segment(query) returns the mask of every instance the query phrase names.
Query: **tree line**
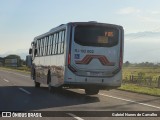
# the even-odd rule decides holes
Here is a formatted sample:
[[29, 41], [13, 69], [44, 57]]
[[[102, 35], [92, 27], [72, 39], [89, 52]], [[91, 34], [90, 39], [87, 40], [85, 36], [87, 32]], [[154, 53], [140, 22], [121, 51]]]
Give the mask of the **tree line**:
[[156, 63], [148, 62], [134, 63], [130, 63], [129, 61], [125, 61], [127, 62], [123, 63], [123, 66], [126, 67], [132, 66], [143, 67], [159, 67], [160, 65], [160, 63]]

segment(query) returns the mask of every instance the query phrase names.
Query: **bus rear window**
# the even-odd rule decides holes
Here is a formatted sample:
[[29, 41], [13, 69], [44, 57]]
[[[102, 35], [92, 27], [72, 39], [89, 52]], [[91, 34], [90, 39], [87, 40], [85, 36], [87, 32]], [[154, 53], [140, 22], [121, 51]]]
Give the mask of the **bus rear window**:
[[75, 29], [75, 33], [74, 38], [75, 42], [81, 45], [86, 46], [93, 46], [106, 47], [110, 47], [114, 46], [118, 44], [118, 29], [109, 27], [101, 26], [93, 26], [89, 25], [91, 26], [77, 26]]

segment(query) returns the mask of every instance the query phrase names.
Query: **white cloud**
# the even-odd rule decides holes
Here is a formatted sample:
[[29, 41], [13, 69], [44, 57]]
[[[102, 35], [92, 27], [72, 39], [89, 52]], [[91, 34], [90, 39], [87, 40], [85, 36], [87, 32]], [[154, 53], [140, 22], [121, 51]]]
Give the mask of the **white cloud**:
[[151, 11], [150, 13], [154, 15], [156, 15], [160, 14], [160, 11]]
[[142, 22], [150, 22], [154, 23], [159, 22], [159, 19], [155, 17], [149, 16], [139, 16], [139, 18], [141, 21]]
[[142, 11], [138, 9], [133, 7], [127, 7], [125, 8], [120, 9], [117, 13], [120, 14], [131, 14], [140, 13]]

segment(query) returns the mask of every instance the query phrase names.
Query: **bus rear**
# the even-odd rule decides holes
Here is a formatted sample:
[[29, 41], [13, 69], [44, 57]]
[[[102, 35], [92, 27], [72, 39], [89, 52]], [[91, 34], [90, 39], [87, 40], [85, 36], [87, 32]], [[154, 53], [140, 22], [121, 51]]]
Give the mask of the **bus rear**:
[[98, 23], [91, 23], [87, 22], [89, 23], [72, 23], [70, 27], [70, 35], [68, 51], [68, 60], [65, 78], [65, 83], [70, 86], [75, 87], [84, 88], [87, 94], [97, 94], [100, 89], [109, 89], [116, 88], [120, 86], [121, 86], [122, 74], [122, 69], [121, 71], [123, 60], [123, 35], [124, 37], [123, 29], [121, 26], [108, 24]]

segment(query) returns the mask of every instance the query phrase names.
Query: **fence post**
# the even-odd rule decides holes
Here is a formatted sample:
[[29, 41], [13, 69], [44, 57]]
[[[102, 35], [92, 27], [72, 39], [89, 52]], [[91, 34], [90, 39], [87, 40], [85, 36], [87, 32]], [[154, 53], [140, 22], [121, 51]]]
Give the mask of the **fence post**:
[[133, 82], [133, 75], [130, 75], [130, 81]]
[[158, 78], [158, 88], [160, 88], [160, 75]]
[[149, 85], [151, 88], [152, 84], [152, 77], [150, 75], [149, 80]]

